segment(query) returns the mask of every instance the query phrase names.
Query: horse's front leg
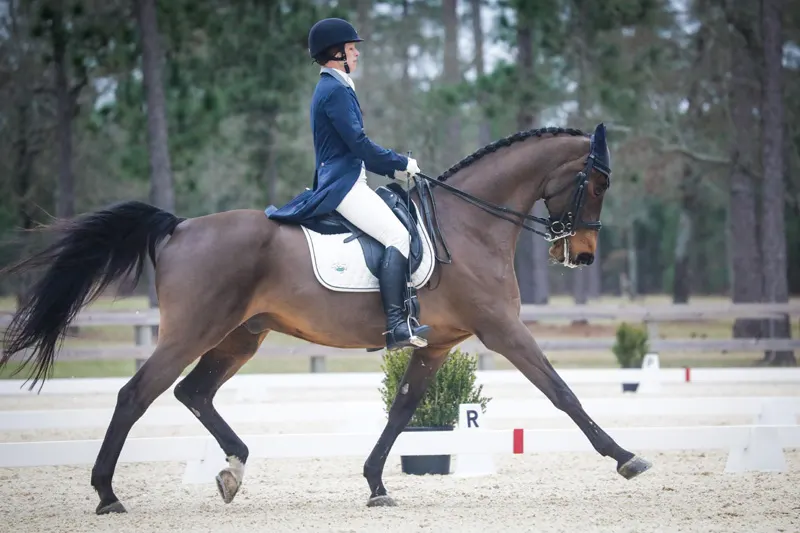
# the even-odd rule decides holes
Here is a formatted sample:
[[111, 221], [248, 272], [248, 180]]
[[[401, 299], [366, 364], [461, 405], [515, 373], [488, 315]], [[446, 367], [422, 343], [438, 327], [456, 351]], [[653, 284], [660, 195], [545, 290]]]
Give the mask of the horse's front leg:
[[415, 350], [412, 355], [400, 386], [388, 414], [388, 419], [385, 427], [364, 465], [363, 474], [367, 481], [370, 489], [370, 496], [367, 506], [391, 506], [396, 503], [388, 496], [382, 480], [382, 475], [387, 457], [396, 439], [410, 421], [425, 392], [446, 358], [449, 347], [429, 347]]
[[503, 355], [517, 368], [540, 390], [546, 395], [556, 408], [565, 412], [577, 425], [588, 438], [594, 449], [603, 456], [611, 456], [617, 463], [617, 472], [628, 480], [647, 470], [652, 466], [650, 462], [628, 451], [620, 446], [590, 418], [573, 392], [557, 373], [539, 347], [528, 328], [516, 317], [512, 317], [503, 322], [496, 322], [478, 332], [478, 336], [486, 347]]

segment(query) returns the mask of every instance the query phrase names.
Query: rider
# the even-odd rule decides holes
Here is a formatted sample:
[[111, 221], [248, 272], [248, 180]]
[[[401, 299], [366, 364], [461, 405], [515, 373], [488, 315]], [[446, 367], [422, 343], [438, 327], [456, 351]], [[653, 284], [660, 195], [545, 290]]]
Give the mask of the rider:
[[309, 32], [308, 45], [310, 55], [321, 68], [320, 78], [312, 98], [310, 116], [316, 159], [314, 187], [305, 191], [269, 216], [273, 219], [299, 223], [335, 211], [354, 225], [378, 241], [385, 247], [379, 275], [380, 293], [387, 322], [386, 345], [388, 349], [411, 346], [410, 337], [424, 338], [430, 327], [412, 324], [411, 332], [405, 316], [403, 303], [409, 252], [409, 233], [380, 197], [367, 184], [365, 170], [406, 182], [420, 170], [415, 160], [373, 143], [364, 132], [362, 114], [350, 73], [356, 71], [359, 54], [354, 43], [363, 41], [349, 22], [338, 18], [327, 18], [316, 23]]

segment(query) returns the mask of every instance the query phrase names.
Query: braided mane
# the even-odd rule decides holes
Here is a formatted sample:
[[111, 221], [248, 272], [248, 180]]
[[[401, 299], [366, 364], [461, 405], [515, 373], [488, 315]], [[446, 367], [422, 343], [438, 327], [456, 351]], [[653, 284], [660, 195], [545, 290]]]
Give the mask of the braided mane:
[[495, 152], [501, 148], [509, 146], [517, 142], [522, 141], [531, 137], [540, 137], [544, 134], [550, 134], [554, 135], [567, 134], [573, 136], [590, 136], [581, 130], [571, 128], [551, 127], [546, 127], [518, 132], [496, 141], [481, 148], [462, 159], [439, 176], [436, 180], [444, 182], [454, 174], [463, 169], [468, 167], [485, 156]]

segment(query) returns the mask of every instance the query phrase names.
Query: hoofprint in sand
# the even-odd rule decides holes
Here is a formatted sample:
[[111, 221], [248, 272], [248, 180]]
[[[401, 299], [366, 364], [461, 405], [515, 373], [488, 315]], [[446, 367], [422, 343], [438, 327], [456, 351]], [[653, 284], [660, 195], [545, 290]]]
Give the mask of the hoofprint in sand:
[[[800, 531], [800, 450], [786, 450], [788, 473], [724, 474], [726, 452], [684, 452], [642, 453], [655, 464], [651, 470], [629, 482], [614, 472], [613, 462], [594, 453], [561, 453], [523, 456], [495, 455], [496, 475], [473, 478], [408, 476], [400, 472], [399, 457], [387, 460], [384, 482], [399, 506], [391, 508], [366, 508], [367, 486], [361, 474], [364, 458], [250, 460], [240, 493], [230, 505], [223, 504], [212, 479], [205, 485], [181, 485], [184, 463], [120, 464], [115, 477], [116, 492], [128, 510], [127, 515], [95, 516], [96, 496], [89, 484], [91, 466], [0, 469], [0, 523], [6, 531], [122, 531], [370, 531], [504, 531], [715, 532], [742, 531], [755, 532]], [[661, 393], [668, 396], [796, 395], [796, 385], [714, 384], [686, 387], [669, 385]], [[114, 397], [103, 395], [64, 398], [51, 396], [1, 397], [0, 409], [113, 408]], [[750, 417], [691, 416], [685, 417], [595, 417], [603, 427], [732, 424], [750, 423]], [[0, 441], [102, 438], [105, 428], [14, 432], [0, 430]], [[337, 431], [333, 423], [234, 424], [238, 433], [303, 433]], [[342, 391], [297, 391], [289, 391], [287, 399], [315, 401], [326, 399], [371, 400], [377, 398], [377, 391], [342, 395]], [[181, 427], [134, 427], [131, 436], [206, 435], [199, 423]], [[574, 427], [566, 415], [561, 419], [504, 420], [502, 427], [548, 428]], [[620, 393], [603, 386], [575, 386], [579, 398], [616, 396]], [[496, 397], [538, 397], [535, 390], [486, 389], [486, 394]], [[162, 406], [177, 403], [167, 393], [156, 401]], [[223, 390], [218, 401], [227, 401]]]

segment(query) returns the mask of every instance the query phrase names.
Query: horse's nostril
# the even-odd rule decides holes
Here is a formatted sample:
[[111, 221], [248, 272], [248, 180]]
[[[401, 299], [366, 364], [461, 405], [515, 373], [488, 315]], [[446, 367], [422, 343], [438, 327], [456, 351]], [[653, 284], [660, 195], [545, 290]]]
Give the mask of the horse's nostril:
[[587, 265], [591, 265], [594, 260], [594, 254], [584, 252], [577, 255], [576, 261], [578, 264]]

